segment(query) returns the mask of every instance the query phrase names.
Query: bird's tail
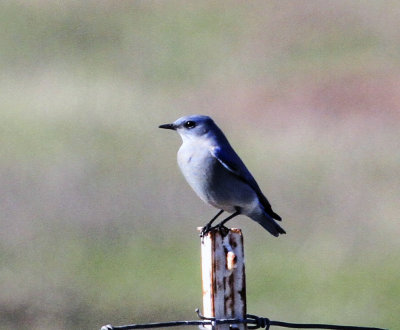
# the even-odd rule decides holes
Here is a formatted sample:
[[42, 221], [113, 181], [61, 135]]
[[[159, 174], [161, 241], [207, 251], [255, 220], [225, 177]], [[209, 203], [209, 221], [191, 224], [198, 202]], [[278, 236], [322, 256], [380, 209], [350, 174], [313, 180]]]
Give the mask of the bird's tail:
[[276, 237], [277, 237], [281, 234], [286, 234], [285, 230], [271, 217], [269, 216], [264, 212], [258, 212], [255, 214], [251, 214], [248, 216], [258, 223], [271, 234]]

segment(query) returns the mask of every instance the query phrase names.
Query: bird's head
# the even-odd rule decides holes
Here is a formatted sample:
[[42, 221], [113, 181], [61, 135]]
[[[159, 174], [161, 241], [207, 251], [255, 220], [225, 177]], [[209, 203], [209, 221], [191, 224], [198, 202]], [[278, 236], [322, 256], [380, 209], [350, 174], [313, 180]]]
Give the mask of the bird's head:
[[158, 127], [160, 128], [176, 130], [181, 136], [184, 141], [187, 139], [192, 139], [202, 137], [207, 135], [211, 131], [215, 130], [216, 126], [212, 119], [210, 117], [202, 115], [191, 115], [189, 116], [185, 116], [178, 119], [174, 123], [161, 125]]

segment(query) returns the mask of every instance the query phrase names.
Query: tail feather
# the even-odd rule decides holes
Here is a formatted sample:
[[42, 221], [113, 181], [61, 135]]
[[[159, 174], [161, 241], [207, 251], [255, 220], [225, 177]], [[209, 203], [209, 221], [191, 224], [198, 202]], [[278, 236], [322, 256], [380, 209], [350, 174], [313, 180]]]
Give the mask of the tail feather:
[[268, 215], [274, 219], [281, 221], [282, 219], [278, 214], [273, 211], [271, 205], [267, 199], [262, 193], [260, 190], [257, 195], [258, 195], [258, 198], [263, 209], [267, 214]]
[[263, 212], [263, 213], [255, 215], [250, 215], [251, 218], [258, 223], [271, 234], [276, 237], [277, 237], [281, 234], [286, 234], [286, 232], [274, 219]]

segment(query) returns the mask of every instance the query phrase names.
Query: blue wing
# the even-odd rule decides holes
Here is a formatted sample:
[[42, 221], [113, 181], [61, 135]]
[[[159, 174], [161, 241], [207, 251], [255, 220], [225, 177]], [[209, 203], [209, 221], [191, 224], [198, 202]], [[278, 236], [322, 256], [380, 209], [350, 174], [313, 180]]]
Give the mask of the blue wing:
[[216, 158], [225, 168], [233, 174], [239, 179], [243, 182], [249, 185], [256, 193], [258, 197], [260, 202], [264, 209], [266, 213], [276, 220], [281, 220], [281, 217], [273, 211], [271, 206], [269, 202], [262, 192], [257, 183], [242, 161], [232, 148], [229, 145], [229, 148], [223, 148], [215, 146], [210, 149], [212, 156]]

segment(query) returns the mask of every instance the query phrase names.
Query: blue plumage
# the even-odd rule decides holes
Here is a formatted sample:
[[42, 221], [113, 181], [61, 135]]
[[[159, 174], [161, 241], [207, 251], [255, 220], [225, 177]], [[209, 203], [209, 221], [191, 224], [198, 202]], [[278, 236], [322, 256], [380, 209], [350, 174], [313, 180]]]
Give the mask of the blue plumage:
[[[240, 158], [233, 149], [223, 133], [210, 117], [201, 115], [193, 115], [180, 118], [171, 124], [160, 125], [159, 127], [176, 130], [182, 138], [182, 144], [178, 152], [178, 164], [184, 176], [192, 188], [203, 201], [221, 210], [233, 213], [219, 224], [220, 227], [227, 221], [240, 214], [246, 215], [258, 223], [275, 236], [286, 233], [274, 220], [281, 220], [280, 216], [273, 211], [269, 202], [262, 192], [257, 183]], [[221, 211], [203, 228], [203, 233], [210, 231], [212, 222], [222, 213]]]

